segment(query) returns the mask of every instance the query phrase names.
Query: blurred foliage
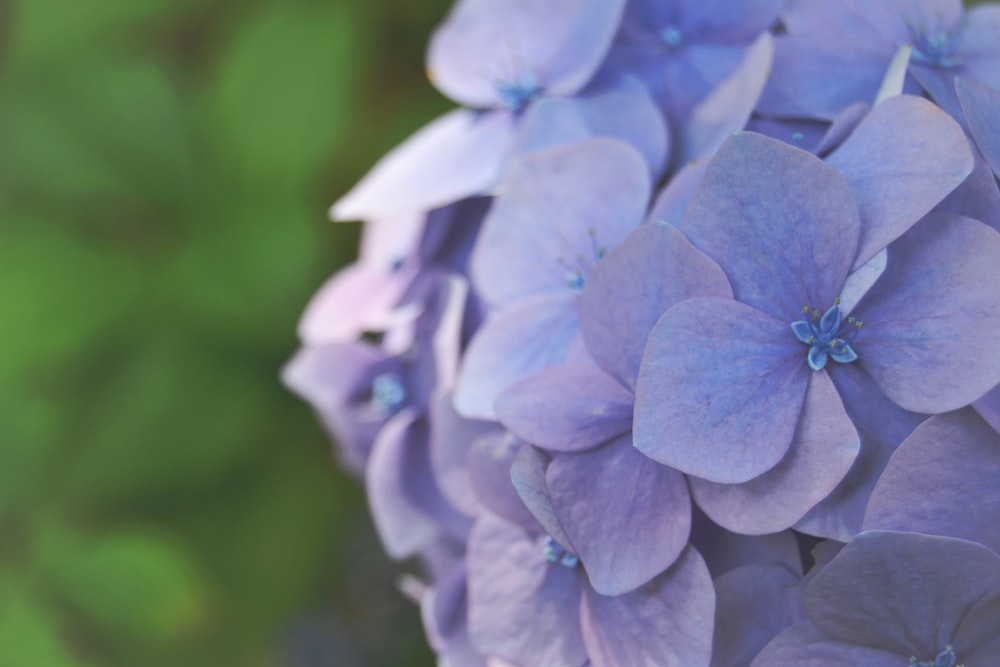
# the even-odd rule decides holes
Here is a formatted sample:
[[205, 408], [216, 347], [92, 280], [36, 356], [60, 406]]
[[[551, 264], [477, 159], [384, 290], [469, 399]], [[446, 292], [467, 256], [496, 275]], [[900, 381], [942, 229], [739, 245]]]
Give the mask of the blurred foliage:
[[330, 461], [328, 443], [306, 407], [280, 387], [277, 372], [295, 348], [294, 325], [311, 292], [355, 251], [357, 226], [327, 224], [324, 212], [383, 152], [451, 104], [433, 92], [423, 75], [423, 46], [450, 2], [395, 0], [16, 0], [0, 4], [0, 350], [0, 664], [20, 667], [249, 666], [304, 667], [431, 664], [414, 608], [393, 589], [396, 566], [383, 557], [365, 513], [362, 490]]

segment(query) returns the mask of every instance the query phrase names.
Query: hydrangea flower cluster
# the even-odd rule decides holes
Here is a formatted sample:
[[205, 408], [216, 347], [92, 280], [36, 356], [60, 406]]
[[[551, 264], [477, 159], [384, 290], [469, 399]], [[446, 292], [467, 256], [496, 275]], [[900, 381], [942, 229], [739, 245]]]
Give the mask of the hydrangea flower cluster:
[[363, 477], [375, 525], [390, 556], [418, 559], [422, 573], [410, 583], [440, 665], [507, 667], [841, 667], [994, 667], [1000, 654], [1000, 4], [967, 9], [953, 0], [459, 0], [429, 42], [430, 80], [459, 106], [396, 148], [331, 209], [334, 219], [365, 221], [360, 258], [321, 287], [299, 324], [302, 347], [283, 372], [285, 382], [314, 406], [346, 465]]

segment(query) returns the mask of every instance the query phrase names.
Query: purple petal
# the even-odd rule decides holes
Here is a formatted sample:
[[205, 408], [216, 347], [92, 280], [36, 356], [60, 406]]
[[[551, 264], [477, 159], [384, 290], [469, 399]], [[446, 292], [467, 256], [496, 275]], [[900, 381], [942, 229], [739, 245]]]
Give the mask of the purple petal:
[[454, 528], [460, 534], [467, 526], [464, 519], [442, 498], [434, 480], [429, 460], [427, 426], [412, 410], [405, 410], [387, 422], [377, 437], [365, 470], [365, 479], [370, 510], [380, 537], [387, 552], [394, 558], [404, 558], [420, 550], [444, 531]]
[[795, 525], [796, 529], [807, 534], [846, 542], [861, 530], [862, 520], [870, 494], [893, 452], [926, 416], [905, 411], [890, 401], [857, 364], [836, 365], [829, 371], [845, 408], [861, 438], [861, 451], [852, 468], [838, 487], [828, 496], [820, 502]]
[[730, 297], [732, 292], [722, 271], [715, 263], [693, 247], [675, 227], [652, 222], [636, 230], [594, 269], [580, 297], [581, 333], [589, 351], [600, 365], [629, 387], [634, 386], [648, 336], [663, 313], [680, 301], [697, 296]]
[[672, 565], [687, 544], [691, 518], [691, 505], [687, 486], [681, 473], [649, 460], [633, 449], [630, 434], [587, 453], [556, 455], [546, 471], [546, 479], [555, 512], [582, 562], [594, 590], [601, 595], [620, 595], [645, 584]]
[[484, 435], [500, 432], [496, 423], [464, 419], [455, 412], [452, 403], [452, 394], [437, 391], [432, 399], [430, 409], [430, 448], [431, 464], [443, 495], [455, 508], [466, 515], [473, 516], [481, 512], [481, 506], [471, 484], [468, 463], [469, 453], [473, 443]]
[[[864, 530], [904, 530], [967, 539], [1000, 551], [1000, 527], [996, 524], [1000, 511], [1000, 435], [970, 408], [961, 411], [935, 416], [918, 427], [894, 453], [873, 492], [864, 519]], [[941, 490], [930, 494], [930, 489]]]
[[1000, 232], [1000, 190], [995, 176], [989, 165], [982, 157], [977, 155], [976, 163], [970, 176], [940, 203], [937, 210], [950, 212], [980, 221]]
[[1000, 385], [992, 389], [971, 405], [983, 419], [987, 421], [994, 429], [1000, 432]]
[[790, 447], [800, 415], [809, 372], [805, 362], [805, 347], [795, 339], [787, 324], [736, 301], [701, 298], [684, 301], [668, 311], [652, 331], [637, 381], [634, 425], [635, 447], [653, 459], [697, 477], [728, 484], [749, 481], [777, 465]]
[[498, 396], [507, 388], [536, 371], [563, 362], [572, 343], [579, 335], [575, 298], [572, 294], [554, 294], [523, 301], [487, 319], [474, 336], [464, 356], [455, 393], [455, 406], [459, 413], [469, 418], [494, 419], [494, 404]]
[[549, 563], [543, 555], [541, 541], [534, 539], [519, 528], [487, 514], [476, 522], [469, 538], [468, 569], [468, 612], [469, 634], [474, 645], [484, 654], [495, 655], [520, 665], [561, 665], [580, 667], [586, 662], [579, 617], [580, 587], [578, 571]]
[[710, 161], [703, 159], [686, 164], [670, 179], [655, 200], [652, 208], [647, 217], [647, 221], [665, 223], [679, 227], [688, 205], [701, 181]]
[[487, 303], [496, 308], [544, 293], [556, 293], [572, 297], [579, 288], [571, 278], [571, 268], [579, 268], [584, 279], [587, 270], [603, 256], [601, 249], [613, 248], [641, 223], [650, 194], [650, 174], [643, 158], [630, 147], [612, 139], [598, 138], [581, 143], [550, 149], [512, 160], [496, 200], [486, 220], [471, 260], [474, 283]]
[[838, 295], [854, 259], [858, 235], [857, 209], [847, 183], [840, 174], [813, 155], [773, 139], [750, 133], [739, 133], [728, 140], [717, 152], [690, 204], [681, 227], [694, 245], [720, 264], [730, 282], [736, 299], [789, 322], [799, 319], [803, 305], [824, 312]]
[[546, 479], [546, 470], [551, 460], [547, 455], [530, 446], [525, 446], [515, 456], [510, 473], [513, 486], [525, 505], [548, 535], [564, 548], [575, 553], [575, 547], [563, 528], [553, 506]]
[[594, 667], [620, 667], [624, 665], [656, 665], [660, 667], [683, 667], [707, 664], [711, 653], [715, 597], [707, 567], [697, 551], [689, 547], [670, 570], [643, 587], [631, 593], [615, 597], [603, 596], [585, 587], [581, 608], [584, 642]]
[[354, 188], [332, 206], [330, 216], [337, 220], [350, 220], [380, 218], [431, 210], [469, 196], [488, 192], [499, 182], [503, 166], [515, 138], [514, 117], [506, 112], [477, 113], [464, 110], [455, 110], [433, 121], [383, 157]]
[[977, 145], [998, 178], [1000, 178], [1000, 134], [997, 130], [997, 120], [1000, 116], [1000, 92], [984, 85], [963, 79], [957, 79], [956, 84], [957, 93], [971, 133]]
[[853, 190], [860, 211], [861, 221], [860, 241], [853, 269], [857, 268], [899, 236], [936, 205], [971, 173], [974, 161], [961, 127], [949, 116], [927, 100], [911, 96], [898, 96], [876, 105], [841, 146], [826, 161], [842, 173]]
[[714, 580], [717, 596], [715, 627], [720, 630], [715, 633], [711, 667], [746, 667], [767, 643], [796, 620], [794, 599], [801, 576], [780, 565], [756, 564], [738, 568]]
[[752, 663], [751, 667], [886, 667], [898, 665], [906, 666], [910, 656], [872, 648], [850, 645], [831, 640], [809, 622], [803, 622], [789, 628], [779, 635], [765, 647]]
[[697, 158], [711, 156], [730, 135], [744, 128], [759, 98], [770, 73], [774, 54], [773, 40], [769, 33], [762, 33], [750, 46], [738, 68], [717, 85], [710, 94], [693, 109], [684, 130], [681, 165]]
[[693, 511], [691, 538], [691, 544], [703, 554], [712, 576], [717, 578], [730, 571], [743, 566], [761, 564], [780, 565], [801, 575], [802, 571], [802, 559], [796, 539], [792, 531], [784, 531], [770, 535], [756, 536], [741, 535], [729, 531], [719, 526], [707, 518], [696, 506]]
[[582, 364], [565, 364], [547, 368], [520, 381], [501, 394], [496, 403], [496, 412], [503, 425], [526, 441], [545, 449], [556, 451], [578, 451], [594, 447], [624, 433], [631, 432], [633, 399], [631, 393], [599, 368]]
[[490, 512], [524, 528], [538, 532], [543, 531], [542, 527], [526, 507], [517, 492], [511, 479], [511, 468], [516, 455], [525, 445], [511, 434], [503, 431], [479, 437], [472, 445], [467, 458], [469, 482], [480, 504]]
[[867, 115], [872, 106], [863, 102], [858, 102], [847, 107], [837, 115], [829, 126], [826, 132], [818, 142], [813, 152], [818, 155], [824, 155], [839, 147], [853, 132], [857, 126]]
[[692, 496], [704, 512], [722, 526], [737, 533], [754, 534], [774, 533], [791, 527], [811, 508], [831, 492], [845, 476], [858, 454], [860, 443], [858, 435], [843, 407], [835, 388], [826, 372], [810, 373], [802, 409], [791, 448], [778, 465], [751, 481], [735, 485], [718, 484], [695, 478], [691, 479]]
[[435, 32], [428, 50], [427, 67], [433, 83], [448, 96], [470, 107], [500, 107], [505, 101], [499, 90], [501, 85], [516, 85], [528, 78], [535, 80], [545, 95], [571, 95], [584, 86], [599, 65], [613, 37], [622, 13], [624, 0], [465, 0], [460, 0], [452, 9], [447, 19]]
[[831, 638], [846, 643], [888, 651], [907, 656], [934, 656], [950, 641], [968, 610], [985, 595], [1000, 590], [1000, 558], [986, 547], [962, 540], [911, 533], [877, 532], [859, 533], [807, 586], [804, 601], [809, 618]]
[[1000, 283], [1000, 234], [981, 223], [946, 213], [933, 213], [894, 244], [889, 253], [889, 267], [855, 311], [864, 323], [851, 342], [860, 357], [859, 362], [888, 397], [903, 408], [917, 412], [938, 413], [963, 407], [1000, 383], [1000, 355], [996, 354], [1000, 341], [1000, 292], [993, 287]]

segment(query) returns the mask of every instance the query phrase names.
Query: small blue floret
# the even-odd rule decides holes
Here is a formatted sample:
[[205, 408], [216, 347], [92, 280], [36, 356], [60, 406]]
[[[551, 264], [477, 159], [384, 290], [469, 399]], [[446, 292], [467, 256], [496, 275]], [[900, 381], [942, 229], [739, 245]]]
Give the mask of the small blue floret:
[[684, 39], [683, 34], [678, 27], [671, 25], [663, 29], [660, 34], [663, 43], [671, 50], [679, 48], [683, 43]]
[[529, 103], [541, 94], [542, 88], [536, 76], [531, 72], [522, 74], [516, 81], [502, 81], [497, 84], [497, 90], [502, 104], [515, 113], [522, 111]]
[[952, 646], [948, 645], [937, 655], [933, 661], [918, 661], [915, 657], [911, 657], [910, 664], [914, 667], [963, 667], [957, 664], [957, 657]]
[[398, 375], [394, 373], [383, 373], [374, 378], [372, 386], [372, 404], [381, 411], [390, 415], [394, 414], [402, 408], [406, 398], [406, 391]]
[[958, 66], [960, 62], [955, 53], [961, 38], [961, 29], [953, 30], [948, 30], [939, 25], [929, 29], [925, 26], [916, 26], [908, 25], [912, 43], [911, 60], [920, 63], [941, 68], [950, 68]]
[[579, 558], [575, 555], [565, 549], [560, 545], [551, 537], [546, 537], [543, 549], [543, 553], [547, 560], [552, 563], [557, 563], [568, 568], [574, 568], [579, 562]]
[[[807, 357], [809, 367], [815, 371], [822, 370], [830, 358], [839, 363], [848, 363], [857, 360], [857, 355], [848, 342], [842, 337], [845, 333], [842, 329], [842, 315], [836, 303], [821, 316], [813, 310], [811, 319], [793, 322], [791, 327], [797, 339], [810, 347]], [[848, 325], [861, 326], [853, 318], [848, 321]], [[808, 313], [810, 309], [806, 306], [803, 310]]]

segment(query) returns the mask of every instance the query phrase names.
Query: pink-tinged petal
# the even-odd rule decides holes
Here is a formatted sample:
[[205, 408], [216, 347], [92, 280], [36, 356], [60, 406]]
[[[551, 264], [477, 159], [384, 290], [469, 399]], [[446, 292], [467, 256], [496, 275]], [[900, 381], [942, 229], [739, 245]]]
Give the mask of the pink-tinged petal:
[[581, 610], [584, 642], [593, 667], [620, 667], [624, 665], [655, 665], [659, 667], [684, 667], [709, 664], [714, 623], [715, 597], [710, 576], [703, 560], [696, 550], [688, 547], [671, 569], [636, 591], [616, 597], [602, 596], [588, 587], [584, 589]]
[[330, 214], [334, 220], [350, 220], [389, 217], [434, 209], [470, 196], [490, 192], [499, 181], [504, 164], [515, 139], [515, 120], [512, 114], [502, 111], [480, 113], [464, 110], [455, 110], [433, 121], [383, 157], [354, 188], [332, 206]]
[[860, 241], [853, 268], [858, 268], [908, 229], [961, 183], [972, 172], [974, 160], [961, 127], [947, 114], [927, 100], [911, 96], [897, 96], [875, 106], [843, 144], [827, 158], [827, 163], [839, 170], [848, 181], [858, 204], [861, 217]]
[[475, 441], [484, 436], [501, 432], [499, 426], [492, 422], [464, 419], [454, 411], [451, 394], [439, 391], [433, 394], [430, 406], [430, 450], [431, 464], [443, 496], [459, 511], [469, 516], [475, 516], [483, 510], [471, 483], [468, 463], [469, 453]]
[[497, 197], [487, 217], [471, 259], [473, 282], [490, 307], [500, 307], [545, 293], [573, 296], [576, 292], [574, 269], [581, 269], [583, 279], [587, 271], [602, 255], [601, 249], [612, 249], [641, 223], [650, 195], [650, 172], [642, 157], [629, 146], [613, 139], [597, 138], [577, 144], [552, 148], [512, 160]]
[[727, 484], [749, 481], [778, 465], [792, 443], [810, 373], [805, 361], [806, 349], [793, 335], [788, 324], [736, 301], [700, 298], [682, 302], [666, 313], [651, 333], [637, 381], [634, 426], [635, 446], [647, 456], [696, 477]]
[[718, 263], [727, 275], [736, 299], [789, 322], [800, 319], [803, 305], [824, 312], [838, 295], [855, 258], [859, 225], [857, 208], [846, 180], [835, 170], [812, 154], [760, 134], [738, 133], [725, 142], [711, 162], [680, 226], [693, 244]]
[[505, 103], [498, 86], [523, 84], [532, 79], [546, 95], [571, 95], [583, 87], [600, 64], [615, 33], [625, 0], [462, 0], [455, 4], [446, 20], [436, 31], [429, 46], [427, 64], [429, 76], [439, 90], [462, 104], [473, 107], [495, 107]]
[[563, 548], [575, 553], [575, 547], [563, 528], [555, 510], [545, 476], [550, 460], [549, 456], [530, 446], [525, 446], [516, 455], [511, 467], [510, 475], [513, 486], [525, 505], [547, 534]]
[[468, 579], [468, 618], [470, 639], [483, 654], [498, 656], [518, 665], [536, 666], [553, 665], [580, 667], [587, 661], [580, 624], [580, 571], [549, 563], [544, 557], [542, 541], [531, 536], [519, 528], [487, 514], [477, 521], [471, 532], [467, 557]]
[[794, 601], [801, 576], [781, 565], [755, 564], [738, 568], [714, 580], [717, 596], [715, 626], [720, 630], [715, 633], [711, 667], [746, 667], [770, 640], [798, 620]]
[[579, 335], [575, 294], [557, 294], [523, 301], [488, 318], [478, 330], [466, 350], [459, 373], [455, 396], [455, 406], [459, 413], [469, 418], [495, 419], [494, 403], [501, 392], [532, 373], [564, 361], [572, 343]]
[[600, 75], [585, 89], [573, 97], [559, 98], [543, 98], [526, 110], [522, 119], [517, 151], [522, 153], [560, 145], [579, 142], [598, 136], [616, 138], [630, 145], [643, 155], [650, 170], [657, 174], [663, 169], [669, 150], [669, 137], [664, 119], [650, 93], [639, 81], [628, 75], [608, 72]]
[[554, 509], [586, 571], [593, 589], [600, 595], [621, 595], [642, 586], [671, 566], [688, 543], [691, 518], [691, 503], [685, 480], [679, 472], [656, 463], [633, 449], [630, 435], [626, 435], [589, 453], [556, 455], [546, 471], [546, 479]]
[[744, 129], [759, 98], [770, 73], [774, 53], [773, 38], [765, 31], [751, 44], [738, 68], [717, 85], [709, 95], [695, 106], [684, 129], [680, 165], [695, 159], [713, 155], [726, 139], [735, 132]]
[[954, 635], [968, 611], [987, 593], [1000, 590], [1000, 557], [988, 548], [965, 540], [905, 532], [872, 531], [859, 534], [807, 585], [804, 598], [806, 612], [812, 622], [831, 638], [842, 642], [894, 652], [906, 656], [935, 656]]
[[675, 227], [659, 223], [649, 223], [636, 230], [594, 269], [580, 297], [581, 333], [590, 353], [601, 366], [630, 388], [634, 386], [648, 336], [663, 313], [680, 301], [694, 297], [731, 297], [731, 291], [722, 270], [710, 259], [693, 247]]
[[435, 483], [429, 460], [427, 425], [411, 408], [394, 416], [383, 428], [377, 437], [365, 470], [365, 480], [369, 506], [379, 535], [387, 552], [394, 558], [404, 558], [419, 551], [440, 535], [449, 531], [460, 534], [467, 528], [465, 520], [445, 501]]
[[1000, 179], [1000, 130], [998, 130], [998, 119], [1000, 119], [1000, 91], [981, 84], [963, 79], [957, 79], [956, 84], [957, 93], [971, 133], [977, 145], [996, 175]]
[[889, 252], [889, 267], [855, 311], [864, 324], [851, 341], [861, 364], [887, 396], [904, 409], [931, 414], [957, 409], [971, 403], [1000, 382], [1000, 303], [1000, 293], [994, 286], [1000, 283], [1000, 234], [979, 222], [945, 213], [932, 213], [894, 244]]
[[718, 484], [695, 478], [690, 479], [693, 498], [705, 513], [720, 525], [734, 532], [757, 535], [777, 532], [791, 527], [840, 483], [857, 457], [860, 446], [859, 437], [827, 373], [822, 371], [810, 374], [803, 405], [791, 448], [778, 465], [751, 481], [733, 485]]
[[996, 524], [1000, 511], [1000, 435], [971, 409], [967, 408], [960, 411], [935, 416], [918, 427], [894, 453], [873, 492], [864, 519], [864, 530], [902, 530], [961, 538], [980, 543], [1000, 553], [1000, 527]]
[[577, 363], [554, 366], [529, 376], [504, 391], [496, 401], [496, 412], [503, 425], [525, 441], [551, 451], [579, 451], [594, 447], [631, 430], [632, 418], [632, 394], [608, 374], [596, 367]]
[[796, 524], [796, 530], [811, 535], [846, 542], [861, 530], [863, 517], [871, 492], [895, 449], [928, 416], [904, 411], [887, 398], [866, 373], [856, 363], [832, 366], [829, 371], [846, 410], [861, 438], [861, 452], [845, 478], [832, 493], [821, 501]]
[[511, 468], [517, 454], [525, 444], [507, 432], [497, 432], [480, 437], [472, 444], [467, 460], [469, 481], [479, 503], [489, 512], [501, 517], [507, 521], [536, 532], [544, 530], [525, 505], [514, 486], [511, 477]]
[[750, 667], [892, 667], [899, 665], [907, 665], [910, 656], [878, 649], [851, 645], [831, 640], [809, 622], [802, 622], [787, 629], [767, 645], [753, 661]]

